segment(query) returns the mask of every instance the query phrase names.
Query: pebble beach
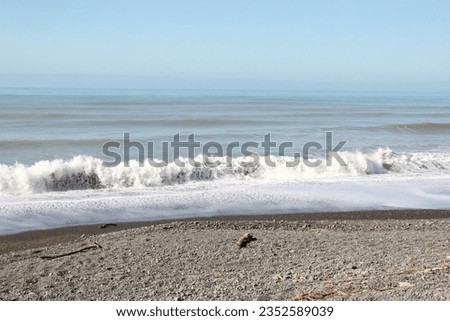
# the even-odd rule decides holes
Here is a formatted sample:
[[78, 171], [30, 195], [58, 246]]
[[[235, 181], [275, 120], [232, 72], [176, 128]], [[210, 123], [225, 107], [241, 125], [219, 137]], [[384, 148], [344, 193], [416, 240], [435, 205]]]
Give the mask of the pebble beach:
[[[164, 222], [80, 226], [46, 231], [38, 231], [0, 237], [0, 300], [411, 300], [450, 300], [450, 294], [450, 211], [406, 210], [402, 211], [387, 211], [232, 217]], [[246, 233], [252, 234], [252, 240], [241, 248], [236, 242]]]

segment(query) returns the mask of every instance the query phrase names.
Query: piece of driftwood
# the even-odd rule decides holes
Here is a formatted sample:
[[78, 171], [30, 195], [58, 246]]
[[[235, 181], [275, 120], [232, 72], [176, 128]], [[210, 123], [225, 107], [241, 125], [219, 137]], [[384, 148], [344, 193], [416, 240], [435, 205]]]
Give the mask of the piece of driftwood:
[[70, 252], [57, 255], [47, 256], [41, 256], [42, 259], [48, 260], [52, 260], [58, 258], [64, 257], [66, 256], [70, 256], [78, 253], [85, 252], [92, 249], [102, 249], [102, 246], [96, 242], [92, 243], [94, 244], [90, 244], [83, 247], [75, 251]]
[[110, 227], [116, 226], [118, 225], [113, 223], [109, 223], [107, 224], [102, 225], [98, 228], [103, 229]]
[[332, 290], [328, 292], [318, 292], [310, 291], [303, 293], [299, 293], [291, 300], [296, 301], [312, 301], [323, 300], [328, 298], [343, 297], [347, 297], [365, 293], [371, 291], [376, 291], [381, 292], [390, 290], [396, 288], [393, 286], [383, 288], [371, 288], [359, 290], [350, 291]]
[[253, 237], [250, 233], [245, 233], [236, 243], [239, 248], [247, 247], [245, 246], [252, 241], [256, 241], [257, 239]]
[[[321, 300], [334, 297], [346, 297], [360, 294], [371, 291], [378, 291], [378, 292], [391, 290], [397, 288], [411, 287], [415, 285], [408, 282], [398, 282], [398, 284], [392, 284], [383, 288], [378, 288], [367, 286], [367, 282], [371, 280], [380, 280], [386, 277], [405, 275], [419, 275], [424, 281], [424, 273], [442, 270], [450, 270], [450, 263], [444, 263], [426, 267], [413, 269], [405, 269], [397, 271], [385, 273], [381, 273], [377, 275], [373, 275], [336, 280], [332, 279], [321, 281], [322, 284], [332, 288], [327, 292], [317, 292], [312, 290], [304, 292], [299, 292], [292, 300]], [[352, 283], [355, 285], [359, 285], [363, 289], [346, 292], [335, 288], [345, 283]], [[311, 283], [317, 283], [317, 281], [313, 281], [309, 282], [304, 282], [304, 284]]]
[[412, 275], [417, 274], [421, 275], [428, 272], [442, 270], [446, 269], [450, 269], [450, 264], [445, 263], [438, 265], [434, 266], [415, 269], [406, 269], [398, 271], [392, 272], [383, 273], [376, 275], [372, 275], [360, 277], [342, 279], [338, 280], [333, 280], [333, 279], [322, 281], [324, 283], [336, 283], [340, 284], [345, 283], [365, 280], [370, 279], [380, 278], [388, 276], [392, 276], [409, 274]]

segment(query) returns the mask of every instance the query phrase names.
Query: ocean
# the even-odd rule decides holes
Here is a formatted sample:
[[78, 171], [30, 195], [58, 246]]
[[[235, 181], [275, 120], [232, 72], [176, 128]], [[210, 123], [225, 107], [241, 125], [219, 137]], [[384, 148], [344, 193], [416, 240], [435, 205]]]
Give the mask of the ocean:
[[[32, 230], [95, 223], [171, 219], [206, 216], [293, 213], [387, 209], [450, 209], [450, 93], [383, 93], [260, 91], [201, 91], [94, 89], [58, 89], [2, 88], [0, 92], [0, 235]], [[197, 144], [190, 151], [182, 146], [179, 159], [172, 148], [177, 134], [184, 147], [190, 135]], [[131, 142], [130, 161], [126, 161], [126, 134]], [[327, 153], [327, 143], [333, 149], [339, 147], [334, 153]], [[270, 149], [262, 144], [270, 135]], [[229, 155], [226, 147], [238, 144]], [[207, 145], [214, 147], [204, 156]], [[243, 144], [249, 153], [243, 153]]]

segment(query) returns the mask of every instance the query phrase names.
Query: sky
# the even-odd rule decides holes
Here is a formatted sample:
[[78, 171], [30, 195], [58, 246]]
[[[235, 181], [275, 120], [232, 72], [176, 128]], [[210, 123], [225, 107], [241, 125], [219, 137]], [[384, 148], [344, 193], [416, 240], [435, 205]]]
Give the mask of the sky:
[[299, 90], [377, 90], [450, 91], [450, 0], [345, 0], [308, 0], [302, 1], [226, 0], [187, 0], [183, 1], [157, 0], [81, 0], [77, 1], [59, 0], [0, 0], [0, 87], [104, 87], [186, 89], [276, 89]]

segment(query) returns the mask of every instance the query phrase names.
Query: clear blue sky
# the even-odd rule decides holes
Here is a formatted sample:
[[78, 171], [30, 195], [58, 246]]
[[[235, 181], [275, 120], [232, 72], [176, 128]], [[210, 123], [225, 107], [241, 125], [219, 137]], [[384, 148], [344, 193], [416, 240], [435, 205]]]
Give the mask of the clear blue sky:
[[316, 90], [427, 90], [446, 91], [450, 89], [450, 0], [374, 0], [244, 1], [187, 0], [183, 1], [82, 0], [76, 1], [54, 0], [27, 1], [19, 0], [0, 0], [0, 86], [86, 86], [212, 88], [252, 89], [257, 88]]

